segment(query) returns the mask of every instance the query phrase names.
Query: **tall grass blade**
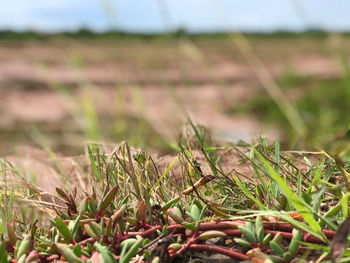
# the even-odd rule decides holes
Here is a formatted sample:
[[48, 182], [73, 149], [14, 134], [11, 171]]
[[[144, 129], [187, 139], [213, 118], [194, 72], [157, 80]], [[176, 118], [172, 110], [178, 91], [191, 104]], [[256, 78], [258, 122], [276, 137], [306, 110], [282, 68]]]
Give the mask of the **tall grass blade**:
[[282, 191], [290, 201], [297, 211], [302, 215], [304, 219], [315, 232], [321, 233], [321, 228], [313, 216], [313, 209], [301, 198], [295, 194], [287, 184], [276, 172], [261, 154], [254, 148], [254, 154], [261, 164], [263, 169], [270, 178], [279, 186]]
[[92, 151], [89, 145], [87, 145], [88, 156], [90, 160], [91, 166], [92, 171], [96, 181], [99, 182], [101, 180], [101, 176], [100, 175], [99, 170], [96, 165]]

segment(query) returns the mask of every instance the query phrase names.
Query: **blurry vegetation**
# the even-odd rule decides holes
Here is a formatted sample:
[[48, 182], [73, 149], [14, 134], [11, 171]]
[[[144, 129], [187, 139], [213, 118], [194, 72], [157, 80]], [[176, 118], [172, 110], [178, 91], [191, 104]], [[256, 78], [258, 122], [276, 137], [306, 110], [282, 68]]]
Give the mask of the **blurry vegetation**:
[[[56, 37], [66, 37], [76, 39], [133, 39], [137, 40], [148, 39], [172, 39], [187, 38], [195, 40], [196, 39], [227, 39], [228, 34], [224, 32], [196, 33], [188, 33], [186, 30], [182, 29], [165, 34], [139, 33], [131, 33], [120, 31], [111, 31], [99, 33], [98, 32], [94, 32], [88, 29], [81, 29], [77, 31], [58, 33], [43, 33], [32, 31], [21, 32], [11, 31], [5, 31], [7, 30], [0, 31], [0, 41], [17, 41], [15, 40], [28, 41], [33, 40], [46, 41]], [[322, 31], [307, 31], [303, 33], [296, 33], [285, 31], [278, 31], [274, 33], [254, 33], [256, 32], [245, 33], [246, 36], [251, 39], [274, 39], [293, 38], [308, 37], [322, 39], [329, 37], [332, 34]], [[349, 37], [350, 33], [342, 33], [338, 35], [345, 37]]]
[[[225, 106], [230, 114], [238, 111], [245, 114], [252, 114], [268, 125], [277, 124], [283, 136], [281, 143], [284, 148], [315, 149], [328, 149], [336, 145], [335, 141], [342, 139], [350, 123], [349, 107], [350, 95], [350, 76], [349, 67], [344, 57], [341, 61], [343, 72], [342, 77], [320, 78], [314, 76], [300, 75], [291, 68], [287, 68], [277, 79], [278, 84], [291, 99], [296, 106], [308, 128], [308, 132], [304, 140], [299, 140], [284, 115], [269, 96], [261, 89], [257, 89], [255, 94], [241, 105], [237, 104]], [[116, 43], [137, 43], [135, 47], [111, 54], [113, 59], [120, 61], [130, 60], [128, 67], [139, 70], [156, 70], [164, 68], [164, 64], [174, 69], [179, 69], [182, 75], [181, 83], [187, 87], [191, 87], [194, 83], [189, 73], [192, 66], [199, 67], [208, 73], [206, 81], [210, 81], [220, 88], [232, 84], [224, 79], [211, 78], [211, 62], [226, 59], [233, 62], [246, 63], [246, 61], [234, 47], [225, 33], [207, 34], [190, 34], [184, 30], [169, 33], [164, 35], [152, 34], [133, 34], [122, 32], [113, 32], [97, 33], [84, 29], [76, 32], [67, 32], [59, 34], [43, 34], [35, 32], [22, 32], [0, 31], [0, 44], [23, 45], [29, 41], [48, 42], [58, 40], [97, 41]], [[122, 98], [115, 103], [120, 107], [107, 116], [99, 114], [96, 108], [97, 100], [95, 90], [88, 91], [92, 85], [82, 78], [81, 83], [73, 83], [71, 86], [59, 83], [48, 83], [50, 87], [68, 97], [76, 104], [77, 111], [72, 112], [74, 120], [64, 121], [59, 130], [51, 133], [64, 140], [70, 136], [65, 136], [66, 131], [71, 132], [72, 122], [79, 127], [80, 131], [74, 131], [72, 135], [92, 141], [104, 140], [109, 141], [128, 140], [131, 146], [150, 147], [164, 153], [169, 153], [173, 148], [156, 130], [142, 114], [143, 110], [142, 100], [138, 99], [141, 95], [134, 94], [131, 99], [137, 107], [137, 114], [130, 114], [121, 101], [127, 100], [126, 95], [119, 92], [129, 83], [122, 83], [122, 88], [116, 88], [116, 94]], [[300, 49], [300, 55], [309, 51], [320, 54], [326, 50], [328, 55], [333, 55], [333, 51], [329, 44], [334, 40], [331, 34], [316, 30], [303, 33], [278, 32], [271, 34], [245, 34], [263, 60], [268, 59], [272, 62], [279, 61], [283, 58], [290, 59], [293, 55], [288, 53], [290, 49], [290, 40]], [[71, 47], [74, 53], [68, 60], [73, 69], [84, 75], [84, 57], [76, 51], [77, 47]], [[47, 83], [29, 81], [21, 84], [23, 89], [32, 90], [36, 88], [47, 88]], [[158, 41], [165, 44], [163, 49], [159, 50], [159, 56], [154, 55], [153, 43]], [[14, 131], [2, 131], [2, 135], [16, 134], [18, 140], [26, 140], [23, 135]], [[102, 58], [97, 62], [104, 63], [110, 59], [110, 54], [101, 54]], [[348, 43], [350, 34], [346, 33], [336, 35]], [[148, 80], [136, 80], [134, 84], [141, 86]], [[339, 50], [346, 54], [348, 45], [342, 45]], [[46, 133], [45, 124], [40, 123], [36, 125]], [[78, 95], [73, 92], [77, 85], [81, 91]], [[319, 40], [329, 43], [322, 45], [316, 45]], [[273, 48], [269, 47], [269, 43], [275, 43]], [[181, 55], [181, 63], [176, 59]], [[168, 83], [160, 82], [161, 86]], [[299, 54], [297, 48], [294, 54]], [[50, 60], [45, 62], [50, 66]], [[221, 94], [224, 98], [224, 88]], [[23, 130], [26, 134], [29, 129]]]
[[254, 98], [251, 102], [241, 106], [242, 112], [252, 112], [257, 115], [264, 122], [268, 124], [278, 125], [284, 134], [284, 143], [287, 148], [295, 148], [295, 146], [299, 148], [320, 149], [330, 149], [337, 139], [343, 138], [350, 124], [350, 107], [350, 81], [349, 66], [343, 62], [344, 72], [343, 76], [339, 78], [321, 79], [309, 76], [301, 76], [297, 75], [291, 71], [286, 71], [278, 80], [280, 87], [284, 89], [286, 93], [290, 95], [307, 126], [308, 130], [306, 137], [302, 142], [296, 145], [295, 134], [283, 114], [269, 96], [263, 92]]

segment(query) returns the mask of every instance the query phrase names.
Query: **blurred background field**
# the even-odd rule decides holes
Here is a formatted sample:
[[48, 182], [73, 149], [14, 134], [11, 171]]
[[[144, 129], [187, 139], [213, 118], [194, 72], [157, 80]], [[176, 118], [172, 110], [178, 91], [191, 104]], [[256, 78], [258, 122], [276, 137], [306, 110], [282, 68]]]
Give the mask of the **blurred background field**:
[[321, 147], [346, 130], [349, 123], [350, 102], [350, 79], [348, 61], [350, 37], [345, 34], [330, 34], [319, 32], [296, 34], [247, 35], [247, 39], [288, 98], [294, 103], [308, 130], [303, 141], [298, 140], [292, 127], [271, 97], [262, 86], [247, 60], [242, 55], [227, 34], [207, 35], [187, 35], [182, 33], [167, 35], [147, 35], [143, 36], [113, 33], [97, 35], [87, 31], [76, 34], [65, 34], [49, 35], [33, 33], [27, 35], [3, 33], [0, 42], [0, 80], [1, 112], [0, 133], [2, 154], [13, 151], [16, 145], [46, 143], [54, 150], [68, 154], [80, 153], [86, 140], [116, 143], [125, 140], [134, 146], [151, 148], [162, 153], [168, 153], [179, 136], [188, 115], [197, 122], [208, 127], [217, 139], [232, 141], [244, 140], [249, 141], [258, 134], [281, 140], [286, 147]]
[[[226, 12], [222, 17], [206, 19], [211, 10], [208, 6], [192, 2], [175, 4], [170, 1], [142, 1], [139, 6], [122, 1], [119, 5], [113, 1], [89, 2], [84, 8], [78, 3], [56, 2], [57, 6], [38, 2], [31, 7], [17, 0], [21, 8], [15, 12], [15, 5], [4, 5], [0, 36], [0, 155], [12, 153], [16, 147], [25, 144], [36, 145], [69, 155], [83, 153], [85, 141], [95, 141], [113, 144], [127, 140], [132, 146], [144, 147], [162, 154], [173, 152], [179, 137], [186, 127], [186, 120], [189, 116], [194, 122], [206, 126], [215, 139], [236, 142], [240, 140], [250, 142], [257, 136], [267, 136], [271, 141], [279, 139], [284, 149], [328, 149], [343, 144], [350, 121], [350, 72], [349, 67], [350, 37], [347, 33], [348, 20], [344, 14], [345, 2], [334, 5], [290, 1], [289, 5], [268, 2], [265, 6], [257, 3], [231, 4], [226, 1], [213, 1], [213, 5]], [[238, 26], [227, 23], [227, 17], [238, 22]], [[10, 15], [22, 18], [11, 23]], [[325, 21], [328, 16], [337, 17], [334, 21]], [[279, 12], [279, 16], [271, 17], [273, 11]], [[182, 16], [180, 9], [186, 10]]]

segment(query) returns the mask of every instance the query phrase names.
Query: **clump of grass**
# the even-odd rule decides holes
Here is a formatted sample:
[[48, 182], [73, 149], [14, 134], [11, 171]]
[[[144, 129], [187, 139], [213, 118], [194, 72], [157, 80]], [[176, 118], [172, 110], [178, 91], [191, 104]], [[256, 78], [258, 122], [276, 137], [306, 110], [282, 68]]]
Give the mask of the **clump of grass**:
[[273, 124], [278, 126], [283, 132], [284, 137], [282, 143], [287, 148], [293, 148], [326, 149], [333, 153], [337, 152], [339, 144], [346, 143], [344, 135], [349, 126], [350, 120], [349, 116], [343, 113], [350, 111], [349, 100], [349, 66], [343, 62], [343, 67], [344, 71], [342, 76], [330, 79], [315, 79], [311, 77], [306, 77], [300, 76], [290, 71], [281, 76], [279, 80], [280, 85], [288, 90], [287, 93], [292, 91], [295, 95], [293, 100], [307, 127], [307, 132], [304, 138], [300, 138], [293, 130], [284, 115], [268, 95], [261, 94], [257, 96], [249, 103], [240, 109], [244, 112], [252, 112], [259, 116], [259, 119], [263, 120], [265, 124]]
[[[194, 150], [184, 140], [180, 143], [178, 154], [163, 172], [158, 169], [152, 157], [143, 151], [135, 151], [126, 144], [119, 145], [114, 151], [106, 153], [98, 144], [88, 145], [87, 153], [91, 163], [91, 184], [89, 189], [75, 189], [71, 192], [57, 188], [56, 200], [63, 206], [52, 209], [55, 214], [49, 221], [49, 225], [38, 227], [36, 222], [23, 222], [19, 213], [12, 204], [20, 201], [21, 197], [11, 198], [8, 192], [2, 192], [2, 201], [8, 200], [6, 208], [0, 210], [1, 221], [0, 234], [0, 261], [33, 262], [52, 262], [60, 260], [66, 262], [186, 262], [198, 251], [205, 255], [220, 254], [239, 260], [250, 260], [254, 262], [289, 262], [297, 260], [321, 260], [331, 253], [329, 245], [333, 237], [345, 249], [332, 252], [333, 260], [335, 254], [340, 254], [344, 263], [350, 256], [350, 250], [346, 249], [347, 237], [336, 232], [339, 224], [348, 218], [348, 174], [350, 163], [335, 161], [328, 154], [296, 153], [280, 152], [279, 142], [268, 146], [265, 140], [254, 146], [213, 145], [204, 139], [197, 127], [190, 122], [193, 131], [198, 140], [198, 151], [206, 162], [199, 164], [195, 159]], [[247, 177], [233, 167], [227, 172], [222, 161], [222, 152], [233, 152], [241, 156], [241, 161], [251, 170]], [[179, 185], [170, 172], [175, 165], [180, 165], [182, 172]], [[203, 173], [202, 165], [207, 165], [211, 172]], [[315, 154], [315, 160], [310, 159]]]

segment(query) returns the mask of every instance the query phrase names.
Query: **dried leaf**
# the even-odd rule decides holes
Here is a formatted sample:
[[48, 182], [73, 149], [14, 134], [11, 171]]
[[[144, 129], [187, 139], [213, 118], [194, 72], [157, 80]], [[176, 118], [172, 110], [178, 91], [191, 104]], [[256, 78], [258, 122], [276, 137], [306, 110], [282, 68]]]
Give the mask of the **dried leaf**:
[[330, 253], [332, 262], [334, 263], [336, 262], [342, 257], [347, 245], [347, 239], [350, 229], [350, 215], [339, 227], [333, 239], [332, 240], [331, 247], [331, 251]]

